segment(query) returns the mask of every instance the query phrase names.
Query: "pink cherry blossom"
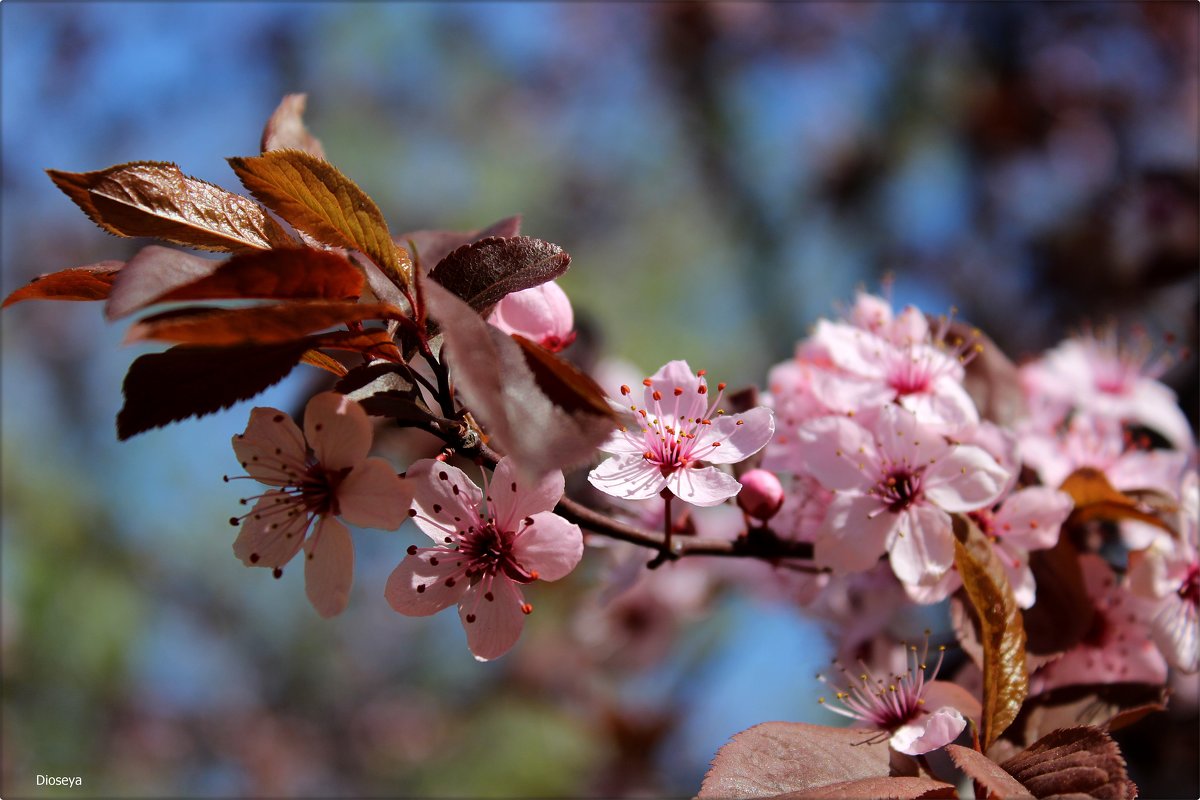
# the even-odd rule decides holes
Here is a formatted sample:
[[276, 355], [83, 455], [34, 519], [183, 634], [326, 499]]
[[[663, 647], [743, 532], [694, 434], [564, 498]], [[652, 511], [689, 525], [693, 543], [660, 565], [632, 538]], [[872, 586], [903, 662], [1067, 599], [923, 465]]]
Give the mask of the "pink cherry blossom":
[[389, 577], [385, 596], [394, 610], [409, 616], [428, 616], [456, 603], [467, 635], [468, 646], [477, 660], [486, 661], [502, 656], [515, 644], [532, 609], [519, 587], [541, 580], [555, 581], [570, 573], [582, 558], [583, 538], [578, 526], [551, 512], [563, 495], [564, 479], [562, 472], [550, 472], [533, 484], [523, 477], [508, 457], [498, 463], [486, 495], [460, 469], [429, 458], [414, 463], [406, 473], [415, 493], [412, 514], [418, 527], [435, 541], [432, 547], [409, 546], [407, 556]]
[[286, 413], [273, 408], [253, 408], [246, 430], [233, 438], [233, 450], [250, 477], [273, 488], [255, 499], [251, 512], [230, 521], [242, 527], [232, 549], [245, 565], [272, 568], [277, 577], [302, 547], [305, 551], [305, 580], [307, 597], [321, 616], [330, 618], [346, 607], [353, 578], [353, 549], [348, 528], [334, 517], [340, 516], [355, 525], [392, 530], [403, 524], [412, 498], [410, 487], [383, 458], [367, 458], [372, 442], [372, 427], [366, 413], [355, 401], [331, 391], [313, 396], [306, 407], [303, 433]]
[[1021, 368], [1021, 379], [1026, 392], [1057, 405], [1061, 419], [1072, 409], [1109, 418], [1118, 422], [1133, 422], [1160, 432], [1176, 449], [1187, 450], [1192, 447], [1192, 434], [1188, 422], [1171, 390], [1156, 379], [1169, 366], [1166, 358], [1152, 358], [1152, 345], [1143, 334], [1124, 346], [1114, 332], [1110, 331], [1102, 337], [1086, 335], [1066, 340], [1039, 360]]
[[[761, 406], [740, 414], [726, 415], [719, 407], [725, 384], [719, 384], [717, 397], [711, 403], [703, 371], [694, 374], [685, 361], [671, 361], [644, 382], [644, 405], [630, 404], [631, 418], [598, 449], [615, 454], [589, 473], [589, 481], [601, 491], [622, 499], [651, 499], [666, 489], [683, 500], [698, 506], [717, 505], [740, 492], [741, 484], [732, 476], [708, 464], [738, 463], [762, 449], [774, 433], [774, 418], [770, 409]], [[622, 385], [622, 394], [627, 403], [633, 391]]]
[[1191, 674], [1200, 668], [1200, 553], [1197, 528], [1200, 523], [1200, 490], [1196, 473], [1190, 471], [1185, 479], [1178, 519], [1178, 539], [1159, 535], [1147, 550], [1131, 553], [1128, 580], [1130, 589], [1137, 595], [1151, 599], [1156, 605], [1151, 624], [1154, 642], [1171, 665]]
[[553, 280], [534, 287], [507, 295], [498, 302], [488, 321], [508, 334], [519, 334], [554, 352], [562, 351], [575, 340], [573, 310], [566, 294]]
[[1151, 603], [1130, 593], [1116, 581], [1113, 571], [1103, 559], [1095, 554], [1085, 553], [1079, 557], [1086, 590], [1093, 603], [1094, 610], [1092, 624], [1081, 642], [1061, 657], [1038, 670], [1030, 679], [1030, 694], [1037, 694], [1057, 687], [1086, 684], [1128, 682], [1158, 684], [1165, 682], [1167, 675], [1167, 664], [1149, 637], [1149, 623], [1154, 609]]
[[910, 645], [907, 653], [909, 664], [905, 672], [886, 678], [878, 678], [860, 661], [863, 672], [855, 678], [843, 669], [843, 674], [850, 683], [848, 689], [836, 691], [835, 704], [823, 697], [818, 701], [831, 711], [859, 722], [880, 732], [880, 737], [887, 736], [890, 748], [907, 755], [919, 755], [933, 751], [954, 741], [966, 726], [968, 716], [978, 717], [978, 702], [954, 685], [935, 680], [944, 659], [944, 647], [938, 647], [938, 659], [927, 679], [928, 639], [922, 649]]
[[827, 417], [810, 422], [800, 428], [808, 470], [823, 486], [836, 492], [815, 543], [815, 562], [841, 573], [869, 569], [883, 552], [888, 552], [894, 573], [906, 584], [929, 584], [943, 576], [953, 563], [954, 547], [950, 514], [971, 511], [990, 506], [998, 499], [1010, 475], [981, 448], [949, 443], [942, 435], [920, 424], [914, 414], [898, 405], [883, 406], [868, 428], [849, 418]]

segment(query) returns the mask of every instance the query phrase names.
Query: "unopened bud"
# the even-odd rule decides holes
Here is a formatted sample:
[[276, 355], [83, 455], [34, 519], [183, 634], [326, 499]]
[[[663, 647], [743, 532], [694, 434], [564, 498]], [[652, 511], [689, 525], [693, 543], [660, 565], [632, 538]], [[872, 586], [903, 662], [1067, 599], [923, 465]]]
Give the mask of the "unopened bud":
[[746, 514], [755, 519], [765, 521], [773, 517], [782, 507], [784, 500], [784, 491], [781, 483], [774, 473], [761, 469], [753, 469], [741, 476], [742, 489], [737, 496], [737, 504]]

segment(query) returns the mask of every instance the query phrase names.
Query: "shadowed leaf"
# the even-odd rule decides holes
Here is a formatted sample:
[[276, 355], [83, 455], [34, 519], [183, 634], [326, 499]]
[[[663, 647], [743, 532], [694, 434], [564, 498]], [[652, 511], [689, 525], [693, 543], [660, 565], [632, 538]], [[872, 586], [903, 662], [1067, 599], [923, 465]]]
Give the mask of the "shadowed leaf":
[[1102, 471], [1088, 466], [1078, 469], [1065, 479], [1060, 489], [1072, 496], [1075, 506], [1064, 527], [1078, 525], [1096, 519], [1115, 521], [1123, 519], [1132, 519], [1155, 526], [1174, 536], [1176, 532], [1157, 515], [1143, 511], [1137, 507], [1136, 501], [1113, 488]]
[[427, 274], [452, 252], [462, 246], [488, 237], [516, 237], [520, 234], [521, 216], [517, 215], [500, 220], [485, 228], [473, 231], [461, 232], [437, 230], [420, 230], [407, 232], [393, 238], [397, 245], [408, 250], [414, 263], [418, 263], [422, 274]]
[[367, 256], [399, 287], [411, 282], [412, 267], [407, 253], [398, 249], [392, 241], [385, 221], [375, 202], [352, 181], [323, 159], [299, 150], [276, 150], [257, 157], [230, 157], [229, 163], [245, 187], [258, 199], [295, 227], [326, 245], [358, 250]]
[[236, 256], [221, 264], [209, 275], [173, 289], [151, 301], [155, 303], [194, 300], [233, 299], [313, 299], [344, 300], [357, 297], [361, 293], [363, 285], [363, 273], [343, 257], [331, 252], [306, 248], [280, 248]]
[[108, 297], [117, 274], [124, 265], [121, 261], [109, 260], [86, 266], [67, 269], [39, 276], [7, 296], [0, 307], [6, 307], [12, 304], [29, 300], [88, 301], [103, 300]]
[[475, 310], [433, 281], [423, 280], [422, 285], [429, 314], [440, 326], [445, 338], [443, 354], [451, 368], [460, 397], [500, 450], [511, 457], [528, 474], [539, 474], [555, 469], [566, 469], [586, 462], [615, 426], [614, 419], [584, 410], [571, 410], [558, 405], [543, 391], [522, 347], [510, 337], [482, 320]]
[[303, 120], [307, 96], [302, 93], [285, 95], [281, 102], [266, 123], [261, 139], [261, 152], [289, 149], [304, 151], [318, 158], [324, 159], [325, 155], [321, 142], [309, 132]]
[[778, 795], [772, 800], [803, 800], [807, 798], [835, 800], [861, 800], [866, 797], [875, 800], [920, 800], [940, 798], [957, 798], [955, 787], [946, 783], [923, 777], [873, 777], [837, 783], [811, 789]]
[[132, 162], [93, 172], [79, 173], [48, 170], [49, 176], [93, 221], [109, 233], [127, 237], [154, 237], [186, 246], [215, 251], [238, 251], [269, 248], [294, 243], [281, 227], [251, 200], [204, 181], [184, 175], [175, 164], [164, 162]]
[[1017, 800], [1034, 797], [1023, 785], [988, 757], [970, 748], [949, 744], [945, 749], [955, 765], [986, 790], [986, 797], [996, 797]]
[[1117, 745], [1106, 733], [1095, 727], [1075, 727], [1055, 731], [1036, 742], [1023, 752], [1003, 763], [1001, 767], [1023, 785], [1037, 798], [1069, 797], [1089, 797], [1107, 800], [1130, 800], [1137, 796], [1137, 786], [1128, 778], [1124, 759]]
[[568, 362], [541, 346], [518, 334], [513, 334], [511, 338], [523, 349], [527, 365], [532, 372], [539, 388], [555, 405], [571, 414], [589, 414], [616, 420], [616, 416], [606, 401], [604, 390], [590, 377]]
[[145, 307], [168, 292], [212, 274], [223, 262], [174, 249], [151, 245], [139, 251], [116, 276], [105, 307], [106, 319], [114, 320]]
[[820, 726], [802, 723], [768, 722], [753, 727], [734, 735], [730, 741], [719, 749], [701, 785], [699, 798], [765, 798], [795, 792], [803, 792], [834, 784], [863, 779], [887, 777], [891, 774], [887, 741], [868, 731]]
[[430, 273], [430, 277], [481, 313], [489, 309], [507, 294], [537, 286], [564, 273], [569, 266], [570, 256], [557, 245], [530, 237], [494, 238], [485, 239], [460, 247], [445, 257]]
[[391, 319], [403, 316], [403, 312], [393, 306], [329, 301], [310, 301], [232, 309], [217, 309], [205, 307], [192, 307], [165, 312], [141, 320], [129, 329], [125, 341], [157, 340], [186, 344], [222, 346], [287, 342], [336, 325], [371, 319]]
[[400, 421], [422, 421], [430, 419], [431, 413], [418, 388], [404, 373], [402, 368], [392, 364], [373, 363], [354, 368], [334, 386], [335, 390], [357, 401], [370, 415], [391, 417]]
[[1026, 403], [1021, 387], [1018, 368], [985, 333], [957, 319], [949, 324], [945, 339], [951, 346], [974, 343], [974, 354], [965, 365], [964, 387], [975, 403], [983, 418], [1005, 426], [1010, 426], [1027, 414]]
[[1017, 716], [1028, 690], [1024, 629], [1021, 613], [1003, 569], [988, 539], [973, 524], [955, 515], [954, 524], [956, 557], [955, 562], [968, 598], [980, 623], [980, 638], [983, 650], [983, 715], [981, 720], [983, 751], [987, 749]]
[[1029, 564], [1036, 582], [1037, 592], [1035, 605], [1024, 611], [1023, 617], [1027, 638], [1027, 651], [1040, 656], [1064, 652], [1074, 647], [1090, 629], [1095, 608], [1086, 590], [1077, 550], [1068, 538], [1062, 537], [1053, 549], [1031, 551]]
[[1153, 712], [1165, 710], [1166, 689], [1160, 685], [1125, 683], [1110, 683], [1060, 687], [1028, 698], [1017, 720], [1005, 735], [1019, 746], [1024, 746], [1057, 729], [1085, 725], [1093, 726], [1107, 730], [1118, 730]]
[[117, 417], [118, 438], [124, 440], [144, 431], [193, 416], [201, 416], [212, 413], [254, 396], [285, 377], [296, 365], [310, 345], [302, 340], [273, 345], [226, 348], [179, 346], [162, 353], [141, 356], [133, 362], [125, 378], [123, 388], [125, 402]]

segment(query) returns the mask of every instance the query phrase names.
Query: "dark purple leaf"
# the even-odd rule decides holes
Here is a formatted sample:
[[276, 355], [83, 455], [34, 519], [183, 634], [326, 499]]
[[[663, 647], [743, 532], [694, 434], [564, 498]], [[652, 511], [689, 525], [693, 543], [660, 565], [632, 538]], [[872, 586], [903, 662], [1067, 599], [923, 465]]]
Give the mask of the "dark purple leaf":
[[488, 310], [507, 294], [537, 286], [564, 273], [569, 266], [570, 256], [557, 245], [529, 237], [500, 238], [493, 237], [460, 247], [444, 258], [430, 273], [429, 276], [480, 313]]
[[1016, 800], [1034, 797], [1019, 782], [997, 764], [986, 756], [970, 748], [949, 744], [945, 749], [955, 765], [986, 790], [986, 797], [998, 797]]
[[955, 787], [946, 783], [923, 777], [872, 777], [837, 783], [817, 788], [777, 795], [773, 800], [804, 800], [808, 798], [834, 800], [862, 800], [867, 797], [873, 800], [933, 800], [937, 798], [952, 800], [958, 796]]
[[461, 232], [437, 230], [420, 230], [407, 232], [395, 237], [396, 244], [409, 250], [414, 263], [418, 265], [422, 273], [426, 274], [453, 251], [464, 245], [489, 237], [514, 237], [520, 234], [521, 216], [517, 215], [500, 220], [485, 228], [474, 231]]
[[157, 340], [185, 344], [220, 346], [279, 343], [293, 340], [337, 325], [371, 319], [395, 319], [405, 315], [394, 306], [333, 301], [297, 301], [286, 303], [233, 309], [202, 307], [189, 307], [156, 314], [141, 320], [129, 329], [125, 341]]
[[345, 300], [358, 297], [363, 289], [363, 273], [345, 258], [333, 252], [308, 248], [278, 248], [272, 250], [238, 255], [221, 264], [211, 274], [174, 289], [154, 299], [154, 303], [212, 299]]
[[261, 138], [261, 152], [285, 149], [294, 149], [306, 152], [318, 158], [325, 159], [325, 154], [321, 142], [309, 132], [303, 120], [307, 96], [302, 93], [286, 95], [267, 122]]
[[1070, 796], [1096, 798], [1100, 800], [1130, 800], [1137, 796], [1137, 789], [1126, 773], [1125, 762], [1116, 743], [1103, 731], [1094, 727], [1077, 727], [1057, 730], [1042, 738], [1023, 752], [1003, 763], [1001, 767], [1023, 785], [1038, 799]]
[[1094, 604], [1086, 591], [1077, 551], [1070, 539], [1063, 536], [1053, 549], [1030, 552], [1030, 564], [1037, 586], [1036, 604], [1024, 612], [1024, 624], [1027, 635], [1027, 651], [1033, 654], [1048, 655], [1064, 652], [1074, 647], [1090, 629], [1094, 613]]
[[403, 368], [394, 364], [374, 363], [357, 367], [346, 374], [335, 386], [335, 390], [357, 401], [370, 415], [391, 417], [401, 421], [424, 421], [430, 419], [431, 413], [418, 388], [406, 375]]
[[152, 303], [157, 298], [175, 289], [207, 276], [216, 270], [223, 262], [160, 246], [150, 245], [139, 251], [116, 276], [105, 307], [105, 315], [111, 321], [127, 315]]

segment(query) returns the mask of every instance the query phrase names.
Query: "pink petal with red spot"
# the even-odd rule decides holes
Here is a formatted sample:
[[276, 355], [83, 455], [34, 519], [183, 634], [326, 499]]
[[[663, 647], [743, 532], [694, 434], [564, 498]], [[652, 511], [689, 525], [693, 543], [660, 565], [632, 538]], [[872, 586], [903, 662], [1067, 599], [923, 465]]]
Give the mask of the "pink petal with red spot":
[[[455, 580], [453, 586], [446, 586], [446, 579], [456, 571], [455, 562], [448, 557], [439, 557], [436, 553], [424, 552], [406, 556], [389, 577], [385, 589], [385, 598], [395, 611], [410, 616], [428, 616], [458, 602], [469, 585], [466, 580]], [[430, 558], [436, 558], [439, 563], [435, 566], [430, 563]]]
[[527, 570], [536, 571], [540, 580], [555, 581], [570, 573], [578, 565], [583, 553], [583, 538], [579, 526], [547, 511], [531, 515], [533, 523], [519, 533], [513, 546], [514, 557]]
[[244, 433], [233, 437], [232, 443], [236, 456], [250, 476], [268, 485], [281, 486], [295, 478], [303, 469], [307, 455], [307, 446], [300, 430], [288, 415], [277, 409], [266, 407], [259, 407], [252, 410]]
[[354, 401], [343, 395], [333, 392], [326, 392], [314, 396], [309, 402], [305, 411], [304, 427], [305, 435], [317, 458], [325, 469], [334, 470], [354, 467], [368, 456], [373, 436], [373, 430], [366, 412]]
[[1000, 466], [993, 457], [980, 448], [968, 445], [959, 445], [926, 470], [923, 485], [926, 496], [934, 503], [949, 512], [962, 512], [974, 510], [994, 504], [1004, 490], [1010, 474]]
[[[478, 510], [483, 499], [483, 492], [460, 469], [432, 459], [423, 459], [412, 464], [405, 473], [413, 491], [414, 501], [420, 511], [427, 516], [440, 520], [450, 519], [454, 516], [460, 516], [463, 526], [478, 521]], [[437, 513], [435, 506], [443, 510]], [[431, 534], [440, 540], [440, 536]]]
[[995, 533], [1007, 543], [1029, 550], [1051, 548], [1057, 543], [1061, 526], [1073, 510], [1073, 500], [1069, 494], [1047, 487], [1034, 486], [1015, 492], [1005, 499], [994, 517]]
[[350, 534], [347, 527], [332, 517], [325, 517], [320, 521], [305, 547], [305, 578], [306, 594], [311, 604], [322, 617], [327, 618], [340, 614], [348, 604], [353, 577], [354, 552]]
[[519, 521], [526, 517], [552, 510], [563, 496], [565, 483], [563, 473], [557, 470], [548, 473], [534, 483], [523, 477], [512, 461], [507, 457], [500, 460], [495, 470], [489, 486], [490, 510], [502, 530], [516, 530]]
[[[505, 577], [498, 577], [492, 580], [483, 580], [466, 590], [459, 604], [459, 614], [466, 632], [469, 647], [477, 661], [487, 661], [497, 658], [507, 652], [517, 641], [523, 628], [526, 615], [522, 609], [524, 599], [516, 585]], [[487, 599], [490, 591], [492, 599]]]
[[284, 566], [292, 559], [302, 546], [310, 521], [301, 504], [285, 492], [272, 490], [258, 500], [242, 524], [240, 532], [233, 545], [234, 554], [246, 565], [276, 568]]

